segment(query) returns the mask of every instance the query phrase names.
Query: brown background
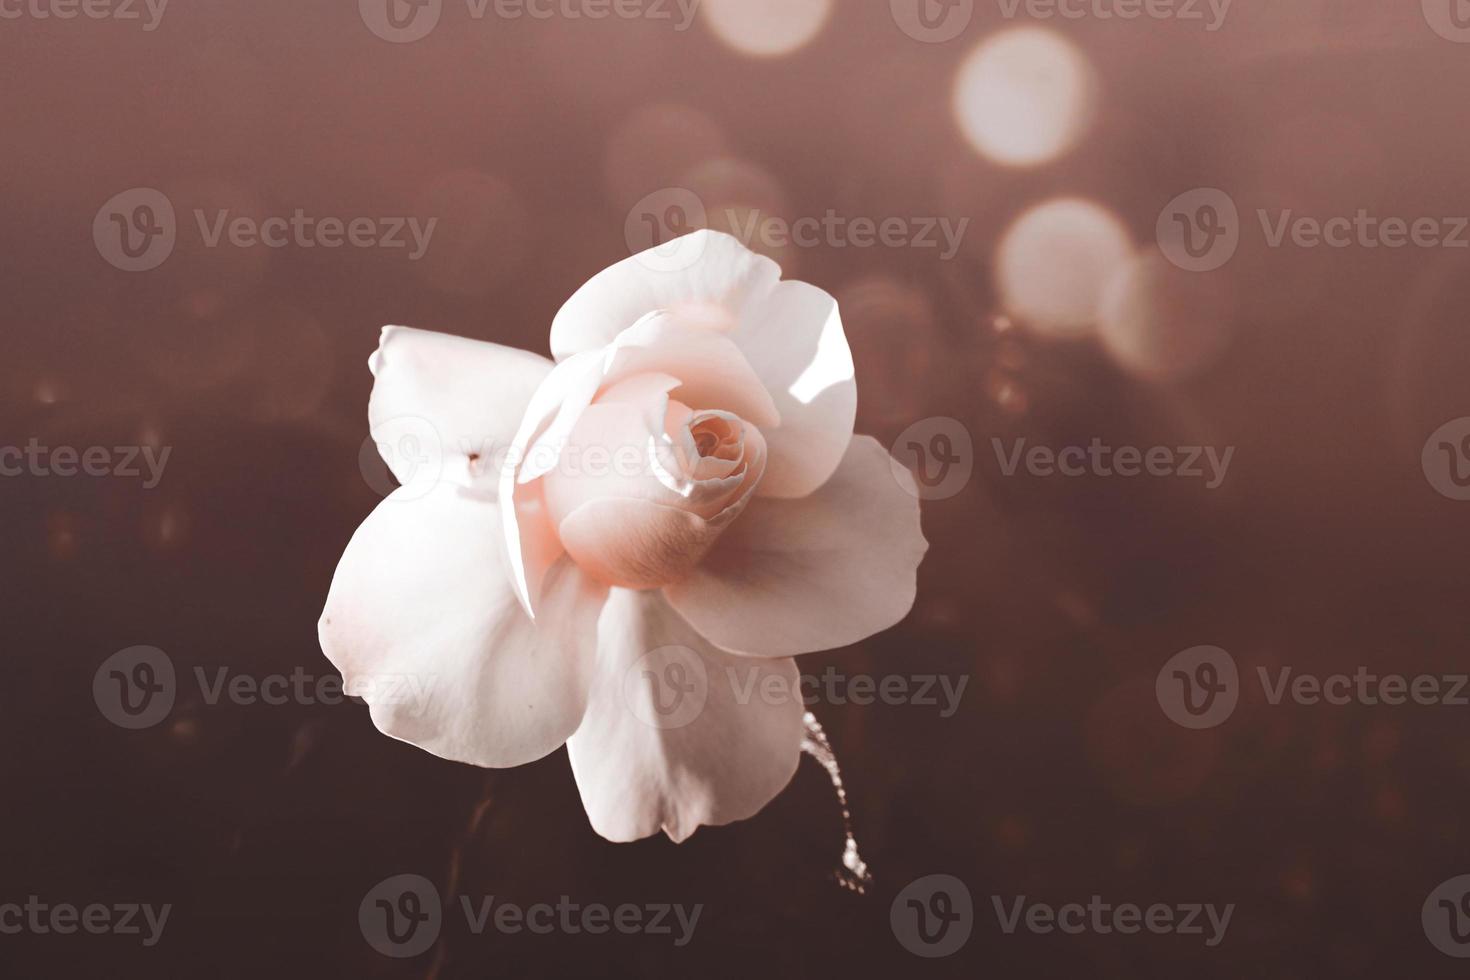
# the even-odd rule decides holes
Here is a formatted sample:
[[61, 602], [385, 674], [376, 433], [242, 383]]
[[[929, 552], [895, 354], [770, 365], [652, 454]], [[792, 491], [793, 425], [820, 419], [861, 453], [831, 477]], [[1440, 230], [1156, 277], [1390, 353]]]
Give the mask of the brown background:
[[[1418, 910], [1435, 884], [1470, 870], [1465, 818], [1468, 708], [1268, 706], [1250, 689], [1230, 722], [1204, 734], [1173, 728], [1153, 703], [1153, 674], [1178, 649], [1214, 642], [1243, 667], [1289, 663], [1301, 671], [1466, 671], [1469, 506], [1436, 495], [1419, 470], [1427, 433], [1470, 410], [1470, 252], [1266, 249], [1253, 219], [1222, 281], [1235, 301], [1228, 347], [1199, 374], [1165, 385], [1120, 371], [1093, 342], [1047, 343], [1018, 326], [998, 333], [990, 264], [1004, 225], [1032, 203], [1076, 193], [1112, 209], [1144, 244], [1165, 201], [1196, 185], [1228, 188], [1243, 208], [1412, 216], [1470, 214], [1469, 49], [1430, 32], [1415, 1], [1237, 2], [1219, 33], [1177, 22], [1049, 21], [1088, 55], [1098, 76], [1099, 112], [1089, 136], [1059, 161], [1017, 171], [989, 164], [961, 141], [949, 111], [949, 86], [964, 54], [1003, 23], [990, 3], [957, 41], [921, 45], [899, 32], [883, 3], [842, 0], [817, 38], [792, 56], [764, 61], [731, 51], [702, 22], [683, 35], [650, 22], [469, 21], [454, 2], [429, 39], [393, 46], [366, 31], [352, 3], [174, 2], [155, 33], [115, 22], [0, 21], [0, 441], [114, 445], [152, 437], [175, 448], [160, 488], [120, 479], [3, 479], [0, 615], [5, 624], [0, 900], [173, 902], [175, 909], [157, 949], [122, 937], [0, 936], [11, 976], [426, 976], [433, 958], [395, 963], [370, 951], [356, 929], [357, 901], [380, 878], [410, 870], [444, 882], [458, 845], [461, 888], [517, 901], [702, 902], [706, 908], [690, 948], [655, 937], [445, 936], [440, 976], [1454, 976], [1460, 967], [1425, 942]], [[861, 377], [859, 429], [887, 439], [929, 415], [960, 418], [976, 440], [976, 477], [960, 496], [925, 505], [930, 550], [911, 617], [855, 649], [812, 656], [810, 667], [971, 676], [959, 714], [916, 706], [819, 706], [846, 770], [858, 835], [878, 880], [865, 898], [830, 883], [842, 836], [826, 777], [808, 759], [787, 791], [754, 820], [673, 844], [608, 845], [587, 827], [563, 752], [516, 771], [480, 773], [378, 736], [361, 706], [212, 707], [183, 696], [168, 724], [129, 734], [103, 720], [88, 694], [97, 664], [133, 643], [163, 647], [180, 668], [325, 672], [314, 624], [343, 544], [379, 498], [357, 468], [371, 378], [364, 367], [382, 323], [407, 323], [542, 350], [555, 309], [590, 274], [624, 255], [627, 208], [712, 156], [734, 161], [704, 178], [722, 194], [781, 213], [972, 217], [961, 254], [946, 264], [929, 250], [809, 248], [783, 258], [792, 274], [838, 294]], [[100, 204], [133, 185], [161, 188], [179, 208], [232, 206], [244, 212], [442, 216], [427, 259], [359, 251], [180, 249], [155, 273], [123, 274], [100, 259], [89, 233]], [[990, 437], [1044, 442], [1235, 445], [1236, 458], [1221, 490], [1188, 481], [1002, 478]], [[989, 895], [1082, 902], [1095, 892], [1112, 901], [1237, 903], [1226, 942], [1209, 950], [1195, 937], [1001, 935]], [[921, 962], [894, 941], [887, 908], [903, 883], [936, 871], [961, 876], [976, 898], [976, 934], [956, 957]], [[628, 122], [658, 103], [685, 107], [703, 118], [642, 133]]]

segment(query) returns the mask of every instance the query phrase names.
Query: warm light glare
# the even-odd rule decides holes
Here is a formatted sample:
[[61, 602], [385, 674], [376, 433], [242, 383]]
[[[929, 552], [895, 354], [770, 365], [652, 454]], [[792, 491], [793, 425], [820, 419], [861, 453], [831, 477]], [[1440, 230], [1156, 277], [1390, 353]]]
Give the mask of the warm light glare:
[[740, 53], [760, 57], [774, 57], [790, 54], [809, 42], [819, 33], [831, 13], [832, 0], [704, 0], [701, 6], [706, 22], [721, 41]]
[[1153, 249], [1138, 256], [1116, 275], [1103, 294], [1099, 319], [1099, 333], [1105, 348], [1122, 367], [1139, 376], [1157, 380], [1176, 379], [1194, 373], [1213, 361], [1225, 345], [1232, 307], [1229, 294], [1219, 277], [1180, 270]]
[[961, 65], [954, 87], [954, 113], [963, 135], [981, 154], [998, 163], [1013, 166], [1032, 166], [1054, 159], [1075, 145], [1087, 131], [1093, 114], [1096, 92], [1095, 76], [1085, 56], [1070, 42], [1047, 30], [1027, 27], [1004, 31], [982, 42]]
[[1080, 199], [1062, 199], [1046, 202], [1027, 211], [1010, 226], [1001, 240], [996, 261], [996, 282], [1005, 308], [1034, 330], [1055, 335], [1078, 335], [1094, 324], [1104, 288], [1128, 261], [1133, 250], [1128, 233], [1119, 220], [1102, 206]]
[[619, 125], [609, 139], [605, 156], [606, 179], [615, 204], [624, 208], [656, 189], [679, 187], [681, 175], [708, 160], [725, 155], [729, 143], [720, 126], [705, 113], [681, 104], [656, 103], [641, 107]]

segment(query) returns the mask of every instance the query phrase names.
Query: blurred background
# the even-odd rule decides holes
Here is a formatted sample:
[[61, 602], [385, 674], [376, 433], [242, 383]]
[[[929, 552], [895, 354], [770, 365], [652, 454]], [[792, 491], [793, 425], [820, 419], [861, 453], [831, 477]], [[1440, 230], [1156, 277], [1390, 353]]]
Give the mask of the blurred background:
[[[1466, 672], [1469, 509], [1453, 477], [1433, 469], [1441, 426], [1470, 415], [1470, 197], [1469, 14], [1462, 0], [1011, 3], [1007, 0], [719, 0], [519, 4], [177, 0], [163, 8], [0, 2], [0, 338], [0, 445], [170, 448], [163, 478], [4, 477], [0, 617], [6, 628], [0, 901], [172, 903], [159, 944], [116, 935], [0, 935], [6, 975], [387, 977], [962, 976], [1438, 977], [1464, 969], [1427, 937], [1420, 910], [1440, 882], [1470, 871], [1468, 706], [1268, 703], [1255, 669], [1449, 675]], [[162, 648], [181, 672], [330, 675], [314, 626], [343, 545], [392, 483], [363, 461], [370, 355], [382, 324], [402, 323], [544, 351], [560, 303], [604, 265], [698, 224], [730, 230], [839, 299], [859, 374], [859, 432], [962, 454], [969, 470], [923, 506], [930, 549], [909, 619], [855, 648], [808, 657], [805, 669], [968, 679], [957, 712], [916, 704], [816, 704], [843, 767], [854, 829], [875, 879], [862, 896], [837, 885], [842, 817], [825, 772], [807, 758], [789, 789], [757, 817], [689, 840], [606, 844], [587, 825], [563, 751], [511, 772], [457, 766], [376, 734], [361, 704], [209, 704], [186, 682], [166, 720], [133, 732], [109, 722], [90, 694], [99, 664], [134, 644]], [[430, 954], [398, 961], [373, 951], [358, 928], [358, 902], [384, 877], [410, 871], [460, 893], [532, 902], [703, 903], [695, 940], [681, 949], [659, 936], [445, 934]], [[1086, 901], [1236, 904], [1227, 937], [1004, 933], [991, 900]], [[1108, 446], [1233, 448], [1224, 480], [1005, 472], [1013, 446]], [[438, 220], [426, 248], [291, 241], [280, 249], [210, 238], [217, 218], [292, 216]], [[1227, 649], [1240, 668], [1239, 707], [1221, 725], [1190, 731], [1161, 711], [1154, 680], [1170, 656], [1203, 643]], [[889, 908], [910, 881], [953, 874], [973, 896], [973, 933], [952, 956], [916, 957], [895, 934]], [[1294, 228], [1365, 214], [1330, 244]], [[1426, 219], [1420, 236], [1388, 247], [1381, 222]]]

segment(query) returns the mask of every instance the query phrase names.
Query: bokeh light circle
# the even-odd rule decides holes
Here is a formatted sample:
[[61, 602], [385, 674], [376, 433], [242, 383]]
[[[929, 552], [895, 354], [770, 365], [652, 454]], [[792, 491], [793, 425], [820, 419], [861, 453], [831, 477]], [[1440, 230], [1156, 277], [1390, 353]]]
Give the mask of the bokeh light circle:
[[740, 53], [757, 57], [777, 57], [790, 54], [807, 44], [821, 31], [832, 11], [832, 0], [702, 0], [701, 11], [707, 25], [723, 43]]
[[1089, 129], [1097, 103], [1097, 78], [1085, 55], [1065, 38], [1042, 28], [1026, 27], [1005, 30], [986, 39], [962, 62], [953, 87], [953, 108], [956, 121], [967, 142], [988, 159], [1007, 166], [1034, 166], [1054, 159], [1076, 145]]
[[1095, 323], [1104, 290], [1132, 257], [1133, 247], [1128, 232], [1112, 212], [1095, 203], [1076, 198], [1063, 198], [1045, 202], [1026, 211], [1006, 230], [999, 245], [995, 268], [996, 284], [1004, 307], [1037, 332], [1057, 336], [1076, 336], [1086, 333]]
[[1138, 376], [1155, 380], [1175, 380], [1194, 373], [1213, 362], [1226, 345], [1234, 308], [1232, 294], [1221, 277], [1184, 271], [1165, 259], [1157, 249], [1150, 249], [1134, 258], [1108, 284], [1102, 297], [1098, 323], [1100, 337], [1107, 351], [1120, 366]]

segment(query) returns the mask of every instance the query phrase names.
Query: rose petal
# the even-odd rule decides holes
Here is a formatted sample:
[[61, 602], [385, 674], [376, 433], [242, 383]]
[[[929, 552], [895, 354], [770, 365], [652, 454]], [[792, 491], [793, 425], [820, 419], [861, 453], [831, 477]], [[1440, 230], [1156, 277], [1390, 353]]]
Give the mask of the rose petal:
[[805, 498], [786, 500], [756, 497], [740, 518], [730, 525], [699, 566], [688, 577], [664, 589], [669, 601], [696, 630], [723, 649], [761, 656], [779, 657], [846, 646], [893, 625], [907, 615], [915, 598], [917, 568], [928, 546], [920, 527], [918, 495], [907, 472], [893, 467], [885, 447], [868, 436], [855, 437], [836, 472], [818, 491]]
[[559, 524], [559, 535], [566, 552], [589, 574], [607, 584], [636, 589], [656, 588], [686, 576], [705, 554], [724, 527], [684, 510], [640, 499], [611, 497], [592, 500], [576, 508]]
[[841, 462], [853, 435], [857, 398], [853, 363], [836, 300], [821, 289], [795, 280], [780, 283], [744, 321], [732, 337], [772, 396], [782, 422], [779, 428], [764, 430], [770, 456], [767, 473], [758, 491], [759, 496], [802, 497], [824, 484]]
[[[555, 365], [531, 398], [508, 455], [514, 464], [500, 473], [499, 497], [513, 504], [504, 510], [504, 533], [512, 563], [514, 589], [528, 613], [536, 616], [538, 583], [549, 564], [561, 553], [549, 528], [536, 525], [536, 491], [521, 488], [553, 470], [581, 416], [601, 391], [612, 389], [641, 374], [678, 377], [680, 397], [694, 398], [701, 408], [705, 401], [726, 403], [718, 406], [746, 414], [757, 424], [780, 422], [771, 397], [730, 339], [655, 313], [621, 333], [604, 349], [578, 353]], [[655, 378], [654, 389], [664, 384]]]
[[[676, 842], [685, 840], [701, 825], [718, 826], [755, 815], [789, 783], [797, 768], [803, 734], [803, 712], [794, 660], [746, 660], [722, 652], [703, 639], [667, 605], [659, 593], [613, 589], [599, 622], [598, 666], [586, 717], [568, 742], [569, 757], [586, 812], [595, 830], [610, 841], [633, 841], [663, 830]], [[775, 676], [777, 697], [764, 696]]]
[[736, 411], [764, 428], [771, 454], [770, 470], [759, 491], [763, 496], [798, 497], [812, 492], [834, 472], [852, 435], [856, 408], [856, 389], [852, 361], [835, 300], [821, 289], [796, 281], [779, 282], [780, 267], [753, 252], [731, 236], [706, 230], [678, 241], [700, 260], [682, 271], [657, 271], [657, 263], [635, 256], [606, 269], [580, 289], [559, 313], [552, 327], [552, 349], [558, 360], [608, 344], [630, 325], [656, 311], [666, 311], [686, 325], [698, 325], [707, 332], [725, 332], [735, 342], [773, 399], [773, 408], [782, 421], [779, 429], [752, 412], [726, 404], [688, 404]]
[[679, 378], [681, 384], [671, 395], [692, 408], [730, 411], [764, 428], [778, 427], [782, 420], [772, 395], [735, 342], [723, 335], [691, 324], [668, 312], [652, 312], [617, 337], [612, 348], [618, 352], [616, 364], [609, 376], [609, 381], [641, 373], [660, 372]]
[[[422, 420], [429, 425], [443, 455], [443, 476], [460, 484], [493, 488], [497, 476], [492, 463], [507, 451], [532, 395], [552, 368], [552, 361], [535, 354], [487, 342], [406, 327], [388, 326], [382, 330], [379, 346], [368, 362], [375, 379], [368, 412], [371, 431], [380, 432], [401, 420]], [[407, 486], [414, 474], [403, 470], [406, 456], [389, 443], [382, 456], [399, 481]]]
[[644, 406], [620, 402], [599, 402], [585, 409], [563, 452], [561, 464], [541, 480], [551, 521], [558, 523], [583, 504], [601, 498], [637, 498], [688, 511], [709, 519], [726, 507], [744, 480], [744, 469], [732, 475], [695, 482], [684, 475], [685, 458], [666, 444], [662, 420], [655, 431], [649, 429], [650, 417]]
[[336, 571], [319, 626], [321, 649], [343, 675], [348, 693], [362, 691], [378, 729], [448, 759], [497, 768], [519, 765], [542, 757], [563, 744], [582, 719], [595, 656], [596, 620], [606, 592], [565, 559], [550, 571], [541, 597], [546, 616], [534, 625], [515, 601], [499, 529], [499, 506], [487, 495], [442, 482], [421, 499], [396, 499], [400, 490], [378, 506], [353, 536]]
[[775, 427], [781, 421], [771, 396], [737, 346], [726, 337], [689, 325], [664, 312], [653, 312], [623, 332], [601, 351], [580, 353], [558, 364], [532, 398], [521, 430], [517, 432], [514, 446], [526, 450], [517, 479], [523, 483], [538, 478], [555, 467], [561, 450], [585, 408], [605, 392], [622, 390], [628, 381], [646, 375], [653, 387], [662, 387], [665, 376], [678, 379], [678, 385], [666, 390], [691, 407], [728, 410], [760, 426]]
[[[555, 455], [547, 462], [548, 451], [544, 450], [535, 458], [530, 458], [532, 440], [544, 434], [551, 425], [560, 425], [569, 433], [580, 413], [591, 401], [602, 381], [602, 358], [599, 353], [587, 353], [559, 363], [548, 373], [530, 400], [499, 475], [498, 499], [507, 505], [501, 508], [502, 532], [511, 573], [511, 585], [525, 612], [534, 618], [542, 579], [563, 551], [547, 514], [540, 484], [521, 477], [535, 466], [543, 473], [555, 466]], [[557, 445], [550, 452], [560, 453]]]
[[659, 271], [658, 262], [649, 260], [646, 253], [625, 259], [602, 271], [577, 290], [556, 315], [551, 330], [551, 348], [558, 362], [578, 352], [600, 349], [648, 313], [658, 310], [682, 311], [691, 317], [738, 322], [749, 304], [759, 301], [780, 279], [779, 265], [747, 248], [732, 235], [704, 230], [677, 240], [681, 253], [693, 257], [691, 266], [675, 271]]

